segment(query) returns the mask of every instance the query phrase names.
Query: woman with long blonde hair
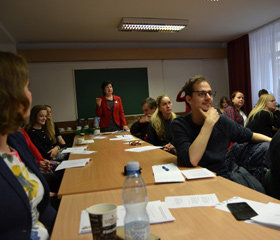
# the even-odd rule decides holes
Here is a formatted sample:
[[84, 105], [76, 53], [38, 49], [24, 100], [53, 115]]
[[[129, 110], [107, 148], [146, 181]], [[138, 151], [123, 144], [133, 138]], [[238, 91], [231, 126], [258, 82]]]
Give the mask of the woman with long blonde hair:
[[44, 158], [45, 159], [54, 159], [57, 155], [60, 149], [64, 146], [57, 142], [56, 138], [50, 133], [49, 127], [46, 123], [47, 115], [47, 108], [43, 105], [37, 105], [32, 108], [30, 116], [29, 123], [27, 127], [27, 132], [29, 136], [33, 143], [39, 151]]
[[55, 123], [53, 122], [52, 117], [52, 110], [51, 106], [47, 105], [45, 105], [45, 106], [47, 110], [47, 116], [46, 125], [48, 125], [49, 133], [50, 137], [55, 141], [57, 140], [60, 145], [65, 145], [66, 147], [66, 144], [63, 138], [60, 133], [59, 129]]
[[172, 103], [170, 99], [167, 95], [163, 94], [159, 96], [156, 98], [157, 109], [154, 113], [151, 118], [150, 124], [148, 128], [148, 142], [154, 145], [159, 146], [163, 146], [163, 149], [168, 152], [175, 154], [176, 153], [175, 148], [172, 143], [172, 138], [170, 130], [170, 125], [172, 121], [176, 118], [176, 114], [172, 112]]
[[257, 133], [261, 133], [267, 136], [272, 137], [273, 135], [273, 127], [278, 128], [280, 127], [280, 113], [279, 109], [276, 108], [276, 102], [274, 96], [271, 94], [262, 94], [259, 99], [258, 102], [254, 108], [250, 113], [248, 117], [248, 121], [247, 122], [246, 127]]

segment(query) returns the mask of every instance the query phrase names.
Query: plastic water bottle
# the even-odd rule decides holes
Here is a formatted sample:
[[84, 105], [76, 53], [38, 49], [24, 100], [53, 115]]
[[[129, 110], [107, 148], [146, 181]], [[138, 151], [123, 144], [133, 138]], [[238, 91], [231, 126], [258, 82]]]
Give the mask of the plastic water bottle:
[[150, 228], [149, 217], [146, 211], [148, 200], [146, 186], [144, 181], [140, 173], [139, 162], [128, 162], [126, 168], [127, 176], [124, 182], [123, 189], [123, 204], [126, 210], [126, 214], [124, 219], [125, 231], [125, 240], [150, 240]]

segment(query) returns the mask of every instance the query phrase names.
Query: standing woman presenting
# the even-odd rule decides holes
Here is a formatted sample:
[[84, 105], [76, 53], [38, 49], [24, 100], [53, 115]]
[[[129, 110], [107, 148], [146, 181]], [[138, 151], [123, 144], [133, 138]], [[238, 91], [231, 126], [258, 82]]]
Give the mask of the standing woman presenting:
[[100, 126], [101, 132], [110, 132], [120, 130], [129, 130], [128, 126], [127, 125], [121, 100], [121, 98], [115, 95], [113, 95], [113, 86], [112, 82], [108, 81], [106, 81], [102, 83], [101, 87], [103, 92], [103, 96], [96, 98], [96, 115], [100, 117]]
[[0, 218], [0, 239], [10, 240], [15, 239], [22, 239], [26, 240], [35, 239], [48, 239], [55, 220], [56, 214], [55, 210], [49, 205], [49, 188], [39, 169], [35, 158], [32, 154], [23, 135], [19, 130], [25, 119], [29, 116], [32, 97], [28, 88], [29, 82], [28, 70], [27, 65], [24, 59], [12, 53], [0, 52], [0, 155], [0, 201], [1, 205]]

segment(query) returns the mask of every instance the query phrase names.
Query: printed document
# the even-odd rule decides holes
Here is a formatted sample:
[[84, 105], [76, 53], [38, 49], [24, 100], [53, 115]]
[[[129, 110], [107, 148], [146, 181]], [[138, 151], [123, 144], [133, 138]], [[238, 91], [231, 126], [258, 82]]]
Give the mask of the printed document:
[[[154, 224], [173, 221], [175, 220], [171, 213], [164, 202], [158, 201], [151, 201], [153, 202], [148, 202], [146, 210], [149, 216], [150, 224]], [[79, 234], [90, 233], [91, 229], [89, 217], [87, 211], [88, 210], [82, 210], [81, 213], [80, 225], [79, 230]], [[124, 226], [125, 209], [123, 205], [122, 206], [118, 206], [117, 211], [117, 219], [118, 217], [117, 223], [117, 227], [121, 227]]]
[[195, 195], [178, 196], [172, 197], [165, 197], [165, 203], [167, 204], [168, 208], [179, 208], [198, 207], [213, 206], [218, 203], [219, 203], [217, 196], [213, 193], [214, 194]]

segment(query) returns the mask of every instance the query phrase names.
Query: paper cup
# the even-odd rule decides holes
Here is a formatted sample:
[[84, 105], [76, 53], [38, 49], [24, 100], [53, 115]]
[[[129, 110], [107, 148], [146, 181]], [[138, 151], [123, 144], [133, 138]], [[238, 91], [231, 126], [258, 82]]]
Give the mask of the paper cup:
[[87, 209], [88, 212], [92, 230], [93, 239], [96, 240], [114, 240], [116, 239], [116, 235], [117, 213], [117, 205], [109, 203], [104, 203], [102, 204], [94, 205], [88, 208]]
[[100, 129], [95, 129], [94, 134], [100, 134]]
[[84, 138], [77, 138], [77, 142], [76, 140], [77, 144], [83, 144], [84, 142]]

